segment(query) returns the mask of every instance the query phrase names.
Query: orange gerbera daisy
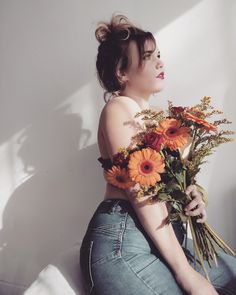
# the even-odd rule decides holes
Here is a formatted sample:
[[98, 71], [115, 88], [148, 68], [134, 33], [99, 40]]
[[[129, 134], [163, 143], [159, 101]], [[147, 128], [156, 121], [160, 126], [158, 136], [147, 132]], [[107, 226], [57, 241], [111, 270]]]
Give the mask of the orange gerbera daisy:
[[217, 126], [213, 125], [202, 119], [201, 119], [194, 115], [190, 113], [186, 112], [184, 112], [183, 115], [186, 119], [191, 121], [194, 122], [195, 122], [204, 126], [207, 130], [216, 131], [217, 131]]
[[131, 187], [135, 185], [135, 182], [132, 181], [129, 176], [128, 172], [125, 168], [121, 168], [118, 166], [113, 165], [112, 168], [106, 171], [105, 170], [104, 176], [108, 183], [113, 184], [113, 185], [122, 189], [126, 189]]
[[159, 122], [159, 125], [155, 130], [157, 133], [163, 135], [165, 139], [165, 146], [169, 147], [171, 150], [175, 150], [184, 146], [187, 142], [190, 135], [189, 133], [190, 129], [187, 127], [181, 127], [181, 122], [178, 120], [171, 118], [172, 119], [167, 118]]
[[134, 152], [130, 155], [130, 159], [128, 165], [129, 170], [129, 174], [132, 180], [133, 180], [141, 185], [154, 185], [161, 180], [160, 173], [164, 172], [164, 166], [165, 166], [163, 157], [160, 154], [160, 153], [148, 147]]

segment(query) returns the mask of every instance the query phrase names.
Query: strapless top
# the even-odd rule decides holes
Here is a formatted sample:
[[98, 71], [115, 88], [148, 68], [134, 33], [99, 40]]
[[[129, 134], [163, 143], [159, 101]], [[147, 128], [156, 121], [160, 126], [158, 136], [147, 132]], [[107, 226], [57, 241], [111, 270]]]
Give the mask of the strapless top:
[[96, 159], [102, 164], [102, 168], [106, 169], [110, 169], [112, 166], [113, 165], [112, 162], [110, 158], [106, 158], [100, 157]]

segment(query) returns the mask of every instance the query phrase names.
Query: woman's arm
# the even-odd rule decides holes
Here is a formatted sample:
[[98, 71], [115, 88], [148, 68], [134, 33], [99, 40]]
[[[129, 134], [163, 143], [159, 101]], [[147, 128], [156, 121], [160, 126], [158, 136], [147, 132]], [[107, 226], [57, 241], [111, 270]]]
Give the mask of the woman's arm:
[[148, 204], [144, 201], [139, 203], [135, 202], [135, 200], [130, 189], [126, 189], [127, 195], [142, 225], [146, 231], [165, 260], [169, 265], [175, 274], [178, 272], [186, 273], [187, 275], [191, 266], [188, 261], [176, 236], [171, 223], [167, 224], [165, 222], [168, 215], [167, 207], [165, 202], [156, 202], [152, 204]]
[[167, 207], [165, 202], [158, 202], [151, 204], [143, 203], [145, 204], [135, 202], [133, 194], [133, 188], [129, 189], [126, 189], [127, 195], [142, 225], [147, 233], [151, 238], [157, 248], [174, 273], [175, 278], [178, 284], [190, 295], [216, 295], [218, 294], [212, 285], [199, 273], [192, 268], [187, 259], [178, 241], [172, 226], [171, 223], [169, 225], [165, 224], [165, 220], [168, 215]]

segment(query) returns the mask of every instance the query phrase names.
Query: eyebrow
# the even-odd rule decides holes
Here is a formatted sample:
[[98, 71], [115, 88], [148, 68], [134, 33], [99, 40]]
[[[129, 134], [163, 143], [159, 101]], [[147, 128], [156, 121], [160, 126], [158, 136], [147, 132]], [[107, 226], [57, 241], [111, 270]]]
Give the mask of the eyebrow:
[[[147, 53], [152, 53], [156, 50], [148, 50], [144, 52], [144, 54]], [[160, 50], [157, 52], [160, 53]]]

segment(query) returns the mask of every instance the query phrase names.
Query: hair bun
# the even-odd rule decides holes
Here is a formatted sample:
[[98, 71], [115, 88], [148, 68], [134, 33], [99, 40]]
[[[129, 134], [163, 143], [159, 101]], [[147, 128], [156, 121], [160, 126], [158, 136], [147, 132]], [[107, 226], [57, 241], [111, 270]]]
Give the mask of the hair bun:
[[98, 40], [99, 43], [101, 43], [105, 41], [109, 38], [109, 35], [111, 35], [111, 32], [109, 24], [105, 23], [101, 23], [97, 28], [95, 31], [95, 35], [97, 40]]
[[132, 23], [130, 22], [126, 16], [122, 15], [118, 15], [114, 16], [114, 14], [113, 14], [109, 23], [105, 22], [99, 22], [98, 25], [97, 29], [95, 30], [95, 34], [96, 38], [100, 44], [101, 43], [104, 42], [110, 39], [115, 40], [120, 40], [118, 41], [126, 40], [130, 37], [131, 31], [130, 29], [134, 27]]

